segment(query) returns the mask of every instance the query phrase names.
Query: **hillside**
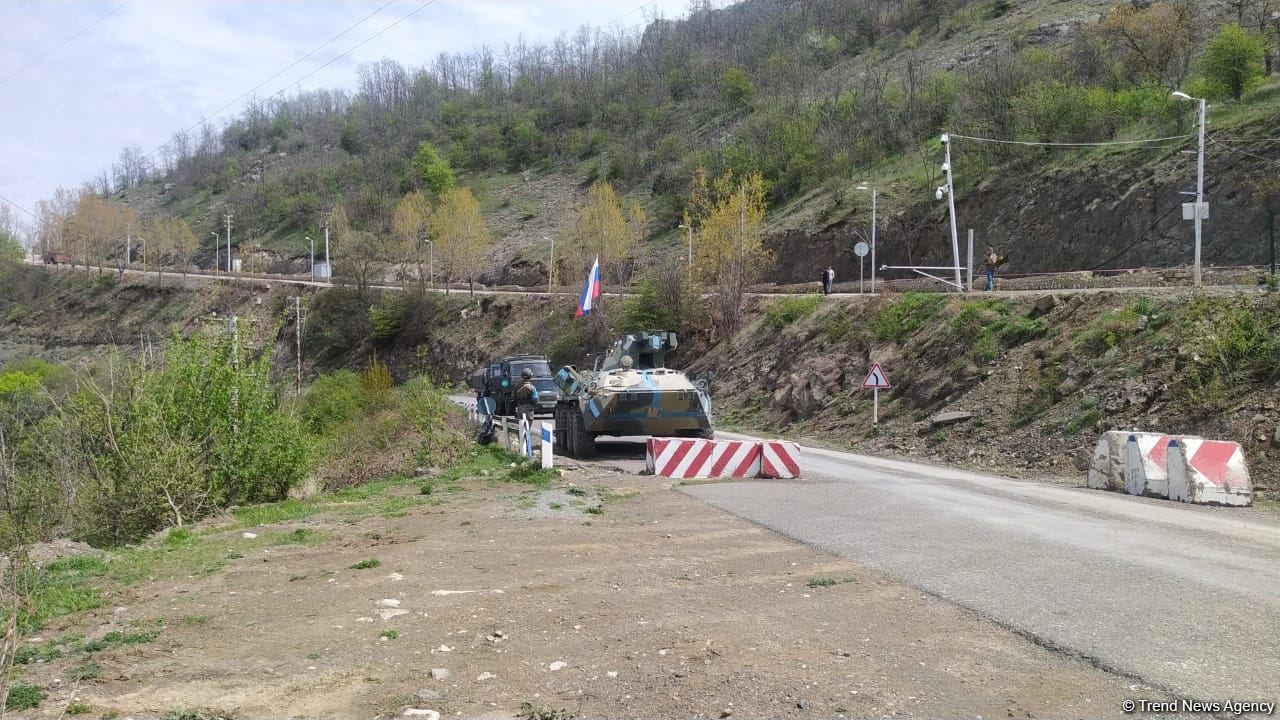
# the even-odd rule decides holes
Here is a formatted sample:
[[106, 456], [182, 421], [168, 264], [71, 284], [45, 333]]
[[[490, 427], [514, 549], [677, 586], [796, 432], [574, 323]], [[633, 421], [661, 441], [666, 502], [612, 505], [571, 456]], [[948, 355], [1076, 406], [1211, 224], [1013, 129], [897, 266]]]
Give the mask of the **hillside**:
[[[210, 232], [223, 232], [222, 212], [231, 210], [240, 254], [255, 269], [297, 272], [329, 209], [340, 205], [353, 228], [370, 231], [390, 247], [393, 207], [407, 191], [427, 187], [412, 159], [424, 143], [434, 146], [462, 184], [474, 190], [495, 241], [483, 279], [492, 283], [545, 283], [550, 238], [567, 239], [573, 209], [592, 180], [605, 179], [647, 211], [642, 261], [676, 242], [695, 166], [711, 173], [761, 171], [769, 188], [768, 240], [777, 261], [767, 280], [810, 280], [828, 262], [845, 278], [857, 272], [850, 249], [870, 222], [868, 194], [854, 189], [865, 179], [880, 188], [880, 263], [938, 263], [950, 258], [944, 204], [934, 201], [943, 131], [976, 137], [1082, 143], [1189, 135], [1194, 131], [1194, 107], [1168, 98], [1170, 86], [1213, 95], [1207, 189], [1214, 205], [1204, 250], [1209, 264], [1255, 264], [1265, 261], [1266, 208], [1277, 192], [1262, 181], [1280, 150], [1280, 86], [1264, 78], [1236, 101], [1198, 72], [1206, 45], [1229, 20], [1259, 31], [1273, 53], [1277, 29], [1258, 3], [1191, 2], [1115, 3], [1105, 0], [817, 1], [745, 0], [723, 9], [697, 7], [685, 19], [653, 21], [641, 34], [586, 31], [551, 42], [442, 58], [431, 67], [408, 70], [391, 59], [361, 68], [359, 92], [318, 91], [257, 101], [236, 123], [174, 138], [154, 167], [129, 150], [97, 187], [149, 214], [181, 216], [204, 247], [196, 262], [211, 267]], [[1182, 264], [1189, 259], [1190, 229], [1180, 218], [1181, 192], [1194, 185], [1194, 142], [1186, 140], [1102, 149], [1029, 148], [959, 140], [954, 144], [959, 224], [1007, 252], [1013, 272]]]

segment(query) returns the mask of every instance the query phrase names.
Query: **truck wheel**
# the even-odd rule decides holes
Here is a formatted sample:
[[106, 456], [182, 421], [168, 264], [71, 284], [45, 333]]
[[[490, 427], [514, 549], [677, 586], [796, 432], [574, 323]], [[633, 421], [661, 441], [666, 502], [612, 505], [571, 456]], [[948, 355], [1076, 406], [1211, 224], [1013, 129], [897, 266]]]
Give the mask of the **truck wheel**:
[[575, 412], [572, 416], [573, 435], [571, 440], [574, 456], [581, 459], [590, 459], [596, 455], [595, 438], [586, 430], [585, 421], [581, 415]]

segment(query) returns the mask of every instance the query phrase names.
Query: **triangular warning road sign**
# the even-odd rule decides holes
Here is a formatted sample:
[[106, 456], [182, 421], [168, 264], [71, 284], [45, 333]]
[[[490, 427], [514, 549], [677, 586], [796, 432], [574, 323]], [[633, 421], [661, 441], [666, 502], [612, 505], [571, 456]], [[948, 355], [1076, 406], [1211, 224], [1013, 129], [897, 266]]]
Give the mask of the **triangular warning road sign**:
[[887, 376], [878, 363], [873, 365], [862, 385], [863, 388], [870, 389], [889, 389], [892, 387], [889, 382]]

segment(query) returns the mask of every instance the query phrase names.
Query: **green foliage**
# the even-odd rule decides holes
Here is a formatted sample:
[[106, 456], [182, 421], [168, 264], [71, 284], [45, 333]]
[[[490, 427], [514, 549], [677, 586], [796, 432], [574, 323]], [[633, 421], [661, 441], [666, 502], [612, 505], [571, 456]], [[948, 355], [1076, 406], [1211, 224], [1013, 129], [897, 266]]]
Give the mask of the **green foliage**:
[[722, 72], [720, 80], [720, 90], [722, 98], [732, 107], [739, 108], [746, 106], [755, 95], [755, 89], [749, 76], [739, 67], [729, 67]]
[[0, 263], [21, 263], [25, 254], [25, 250], [16, 237], [0, 229]]
[[86, 703], [78, 701], [72, 701], [66, 706], [65, 711], [67, 715], [76, 716], [92, 713], [92, 707]]
[[946, 297], [940, 294], [918, 293], [906, 293], [899, 299], [891, 300], [878, 311], [870, 324], [875, 338], [884, 341], [893, 341], [901, 344], [936, 317], [946, 305], [948, 301]]
[[[78, 555], [56, 560], [41, 568], [25, 567], [17, 574], [18, 591], [24, 602], [18, 607], [17, 626], [22, 634], [36, 633], [49, 621], [65, 615], [97, 607], [103, 603], [100, 593], [88, 581], [103, 574], [107, 571], [106, 562], [94, 555]], [[7, 623], [11, 607], [0, 608], [0, 621]]]
[[436, 195], [441, 195], [454, 187], [456, 182], [453, 172], [448, 163], [440, 155], [437, 149], [428, 142], [424, 142], [419, 145], [412, 162], [418, 178], [426, 188]]
[[780, 330], [796, 322], [810, 317], [822, 304], [822, 297], [815, 295], [810, 296], [788, 297], [774, 301], [766, 311], [765, 321], [776, 330]]
[[548, 485], [555, 479], [559, 477], [558, 473], [553, 469], [544, 469], [538, 464], [531, 461], [526, 461], [519, 464], [507, 473], [507, 479], [514, 482], [544, 487]]
[[1225, 406], [1252, 382], [1268, 386], [1280, 380], [1280, 320], [1277, 313], [1280, 303], [1272, 302], [1262, 305], [1212, 303], [1202, 298], [1197, 298], [1179, 308], [1177, 326], [1193, 328], [1196, 332], [1186, 339], [1190, 355], [1189, 365], [1181, 377], [1183, 390], [1207, 409], [1217, 409]]
[[813, 578], [807, 582], [806, 586], [810, 588], [827, 587], [834, 586], [838, 584], [837, 580], [833, 578]]
[[[224, 338], [217, 340], [173, 337], [159, 363], [109, 362], [101, 372], [76, 375], [74, 388], [61, 371], [29, 364], [40, 384], [58, 395], [58, 402], [27, 416], [19, 427], [18, 482], [4, 489], [11, 512], [0, 518], [0, 544], [44, 539], [59, 531], [97, 545], [115, 545], [136, 540], [166, 525], [180, 525], [226, 506], [276, 499], [308, 471], [310, 442], [299, 423], [280, 410], [269, 376], [269, 354], [253, 358]], [[32, 383], [28, 377], [20, 382], [29, 390]]]
[[386, 629], [381, 632], [379, 638], [385, 638], [389, 640], [394, 640], [398, 638], [398, 631], [391, 629]]
[[10, 686], [7, 698], [6, 709], [11, 710], [24, 710], [38, 708], [42, 701], [47, 697], [46, 693], [37, 686], [23, 682], [17, 682]]
[[123, 647], [150, 643], [159, 635], [159, 631], [154, 631], [135, 633], [126, 633], [119, 631], [112, 631], [107, 633], [99, 640], [89, 641], [79, 644], [76, 648], [78, 652], [89, 653], [101, 652]]
[[1239, 102], [1243, 95], [1262, 78], [1264, 71], [1264, 62], [1268, 48], [1267, 38], [1246, 30], [1235, 24], [1223, 26], [1219, 33], [1209, 42], [1201, 59], [1201, 70], [1215, 95], [1221, 96], [1228, 95]]
[[328, 434], [335, 428], [365, 414], [370, 404], [370, 399], [360, 376], [349, 370], [339, 370], [319, 377], [306, 391], [300, 409], [300, 416], [312, 432], [322, 435]]
[[646, 277], [641, 279], [635, 294], [627, 298], [624, 305], [624, 315], [620, 329], [624, 332], [639, 332], [660, 329], [680, 331], [679, 307], [673, 307], [671, 303], [663, 301], [656, 284], [650, 279]]
[[357, 570], [368, 569], [378, 568], [381, 564], [379, 559], [370, 558], [358, 562], [350, 566], [349, 569]]

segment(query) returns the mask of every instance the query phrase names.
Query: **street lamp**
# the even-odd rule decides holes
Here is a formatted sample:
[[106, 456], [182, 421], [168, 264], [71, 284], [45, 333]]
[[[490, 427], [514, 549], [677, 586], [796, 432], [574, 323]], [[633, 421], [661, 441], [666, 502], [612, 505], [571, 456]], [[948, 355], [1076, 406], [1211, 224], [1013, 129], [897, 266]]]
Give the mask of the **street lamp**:
[[872, 194], [872, 204], [871, 235], [870, 233], [871, 243], [870, 253], [871, 255], [871, 294], [875, 294], [876, 276], [876, 251], [877, 229], [877, 206], [878, 190], [874, 187], [870, 187], [865, 183], [855, 188], [860, 191], [870, 191]]
[[937, 189], [935, 196], [938, 200], [942, 200], [945, 194], [949, 205], [950, 228], [953, 251], [953, 266], [955, 274], [955, 285], [959, 291], [963, 291], [963, 287], [960, 269], [957, 222], [955, 209], [950, 138], [949, 134], [943, 133], [940, 138], [945, 150], [945, 158], [942, 168], [946, 178], [946, 184]]
[[312, 280], [315, 280], [314, 256], [314, 240], [309, 236], [304, 236], [304, 238], [309, 244], [309, 273]]
[[1208, 208], [1204, 200], [1205, 146], [1207, 100], [1200, 98], [1195, 98], [1182, 91], [1174, 91], [1171, 96], [1182, 101], [1197, 102], [1199, 107], [1198, 118], [1198, 161], [1196, 199], [1193, 213], [1195, 238], [1194, 257], [1194, 286], [1201, 287], [1201, 279], [1202, 222], [1208, 213]]
[[[220, 273], [220, 241], [218, 233], [215, 231], [211, 231], [211, 235], [214, 237], [215, 259], [214, 267], [216, 276]], [[143, 252], [144, 256], [144, 266], [145, 264], [145, 241], [144, 244], [144, 248]]]
[[[434, 291], [434, 240], [430, 239], [425, 239], [425, 241], [429, 246], [429, 288]], [[420, 266], [419, 268], [419, 274], [420, 272]]]
[[691, 284], [692, 267], [692, 228], [684, 223], [677, 226], [686, 231], [687, 241], [687, 271], [689, 278], [688, 282]]

